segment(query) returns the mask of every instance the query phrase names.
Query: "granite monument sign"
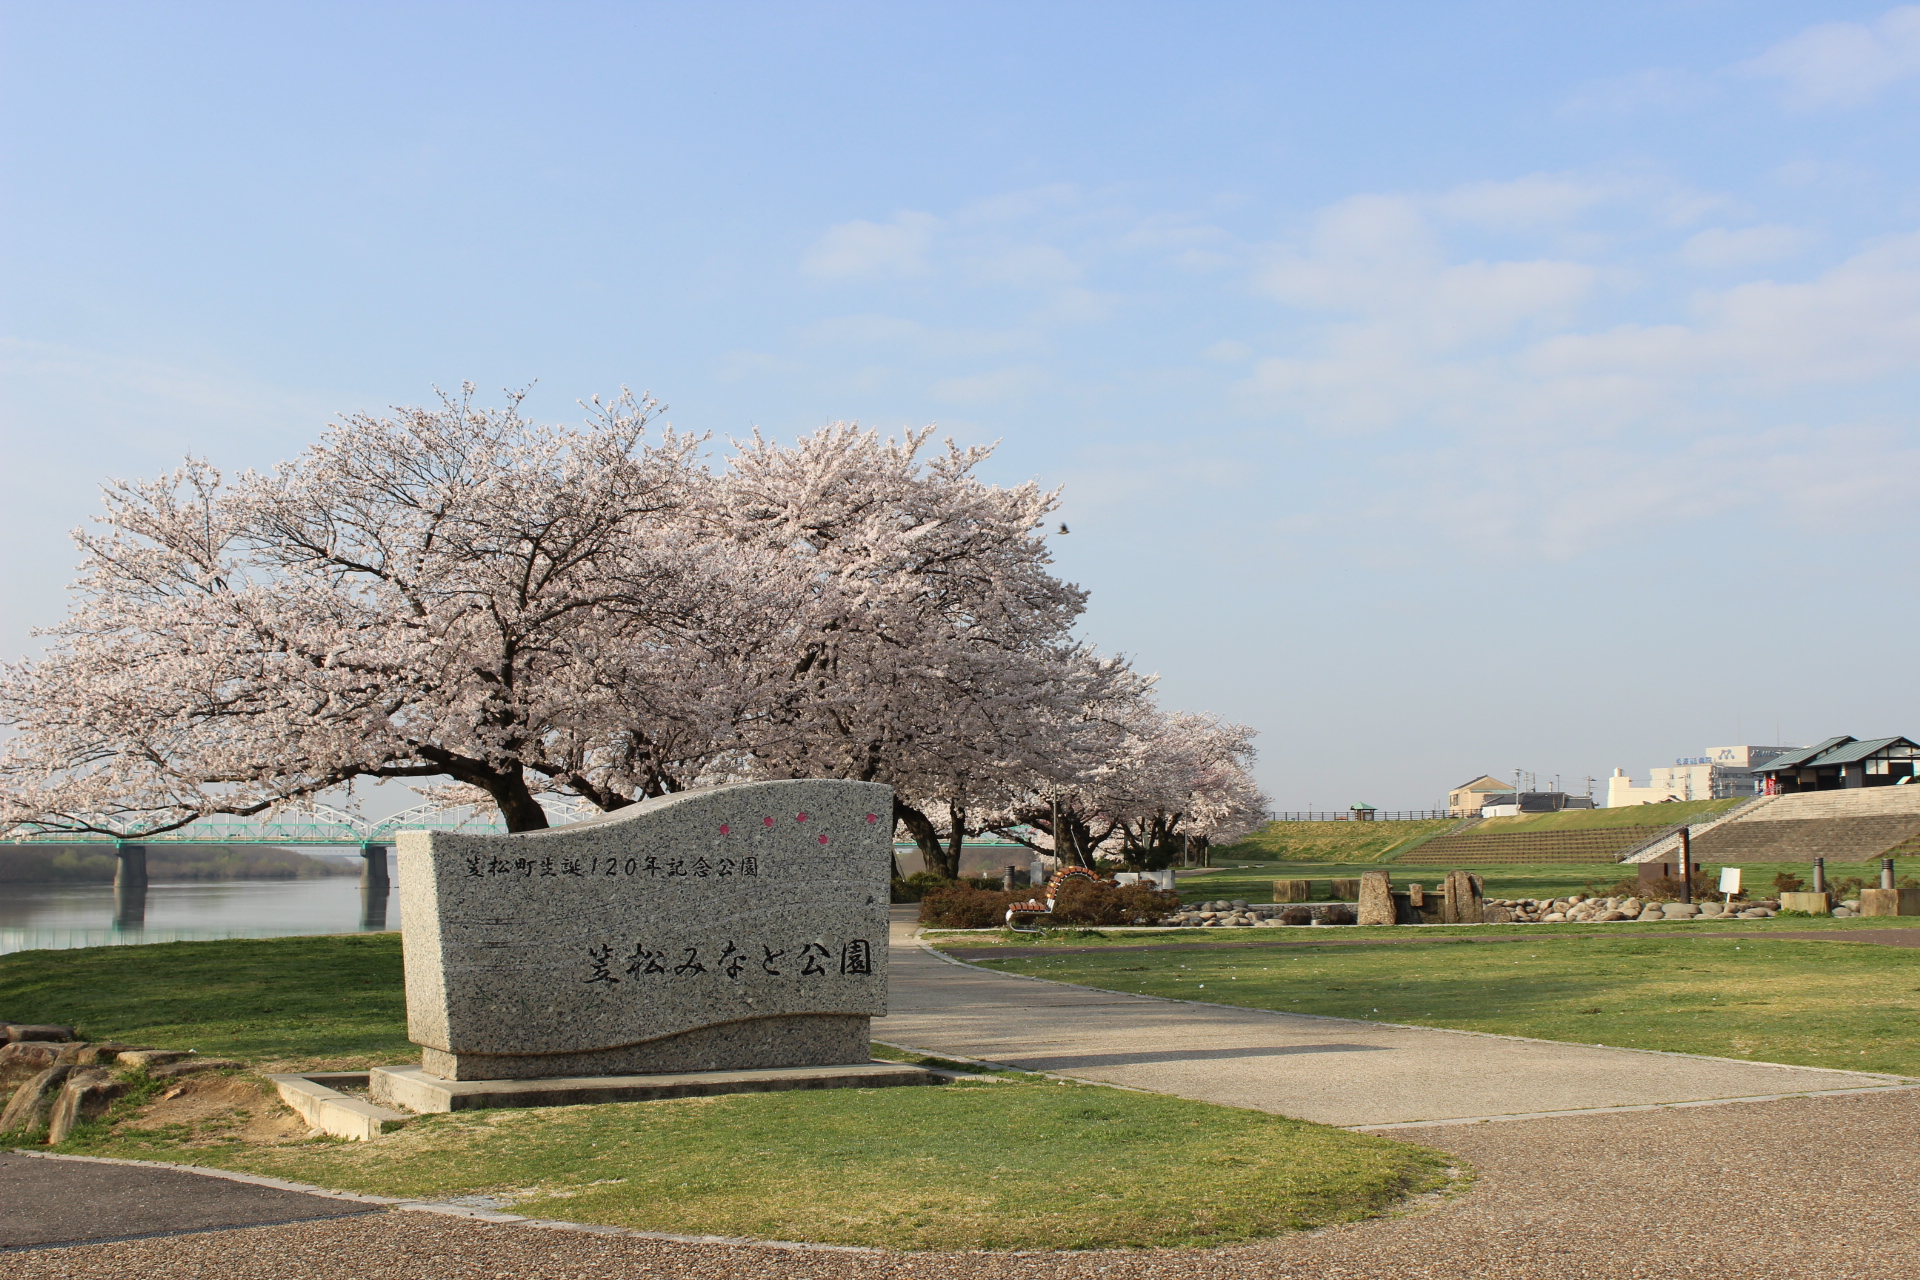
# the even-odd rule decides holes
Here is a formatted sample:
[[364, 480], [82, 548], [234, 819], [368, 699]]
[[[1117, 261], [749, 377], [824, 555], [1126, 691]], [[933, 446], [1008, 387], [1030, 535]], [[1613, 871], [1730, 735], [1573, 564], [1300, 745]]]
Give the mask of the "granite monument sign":
[[500, 836], [410, 830], [399, 835], [397, 857], [410, 1039], [422, 1047], [424, 1074], [452, 1082], [804, 1067], [869, 1062], [869, 1020], [886, 1012], [892, 792], [884, 785], [832, 779], [729, 785], [649, 800], [595, 819], [549, 830]]

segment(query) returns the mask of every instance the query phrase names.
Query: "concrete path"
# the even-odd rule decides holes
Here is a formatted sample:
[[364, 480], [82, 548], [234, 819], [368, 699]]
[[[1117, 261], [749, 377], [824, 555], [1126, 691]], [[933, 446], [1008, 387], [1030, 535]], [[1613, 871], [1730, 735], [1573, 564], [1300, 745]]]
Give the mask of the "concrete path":
[[945, 959], [914, 941], [915, 925], [895, 919], [891, 954], [890, 1014], [874, 1023], [874, 1038], [929, 1053], [982, 1060], [1349, 1127], [1374, 1127], [1554, 1114], [1720, 1100], [1905, 1087], [1896, 1077], [1541, 1041], [1242, 1009], [1107, 992], [983, 970]]
[[385, 1206], [262, 1186], [161, 1168], [104, 1162], [40, 1159], [0, 1151], [0, 1251], [332, 1218], [378, 1211]]

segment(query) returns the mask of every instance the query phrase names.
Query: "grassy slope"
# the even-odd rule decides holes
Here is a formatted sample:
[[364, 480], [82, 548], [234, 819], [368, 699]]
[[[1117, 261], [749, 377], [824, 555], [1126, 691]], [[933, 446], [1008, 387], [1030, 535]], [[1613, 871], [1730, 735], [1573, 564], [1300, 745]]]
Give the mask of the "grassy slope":
[[[812, 1091], [582, 1107], [469, 1112], [422, 1118], [379, 1142], [248, 1145], [230, 1120], [144, 1129], [134, 1106], [80, 1129], [61, 1151], [234, 1168], [367, 1193], [428, 1197], [512, 1191], [521, 1210], [539, 1216], [684, 1233], [738, 1235], [906, 1248], [1069, 1248], [1222, 1244], [1365, 1215], [1441, 1180], [1438, 1154], [1369, 1136], [1175, 1098], [1013, 1076], [1006, 1081], [920, 1088]], [[0, 958], [0, 1012], [13, 1019], [78, 1023], [85, 1035], [163, 1044], [275, 1066], [407, 1061], [398, 938], [379, 936], [232, 941], [21, 953]]]
[[989, 967], [1109, 989], [1234, 1005], [1561, 1040], [1920, 1076], [1920, 1041], [1911, 1033], [1920, 1005], [1920, 949], [1795, 940], [1787, 930], [1739, 934], [1732, 924], [1704, 937], [1529, 935], [1519, 942], [1488, 944], [1442, 939], [1385, 947], [1253, 948], [1203, 952], [1112, 952], [987, 961]]
[[1430, 821], [1358, 822], [1271, 822], [1238, 843], [1214, 850], [1213, 858], [1216, 864], [1250, 861], [1365, 863], [1378, 861], [1419, 842], [1431, 839], [1459, 823], [1458, 819]]
[[404, 1060], [418, 1053], [406, 1038], [398, 934], [180, 943], [17, 953], [0, 958], [0, 1015], [12, 1020], [75, 1024], [85, 1038], [118, 1040], [187, 1049], [259, 1064], [296, 1063], [303, 1069], [329, 1065], [342, 1069]]

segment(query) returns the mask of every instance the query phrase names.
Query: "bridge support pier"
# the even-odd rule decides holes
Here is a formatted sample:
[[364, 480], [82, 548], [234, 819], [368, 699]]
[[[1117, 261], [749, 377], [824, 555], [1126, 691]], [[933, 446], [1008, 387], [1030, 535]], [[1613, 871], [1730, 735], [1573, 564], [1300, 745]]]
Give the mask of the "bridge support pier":
[[115, 929], [143, 928], [148, 882], [145, 845], [116, 842], [115, 850], [116, 862], [114, 882], [114, 925]]
[[385, 844], [363, 843], [361, 847], [361, 855], [363, 859], [363, 869], [360, 882], [363, 889], [377, 890], [384, 895], [389, 889], [388, 848]]
[[390, 889], [387, 845], [364, 843], [361, 847], [363, 869], [360, 884], [362, 904], [360, 927], [362, 931], [384, 931], [387, 927], [387, 918]]

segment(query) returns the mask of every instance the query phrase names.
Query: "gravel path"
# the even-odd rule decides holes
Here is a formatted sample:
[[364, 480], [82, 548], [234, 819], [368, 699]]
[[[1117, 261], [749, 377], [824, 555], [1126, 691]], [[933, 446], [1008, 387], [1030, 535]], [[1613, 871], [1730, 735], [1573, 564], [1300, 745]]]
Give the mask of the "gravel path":
[[1565, 1280], [1569, 1277], [1738, 1277], [1742, 1280], [1920, 1280], [1920, 1091], [1397, 1131], [1393, 1136], [1454, 1152], [1479, 1173], [1468, 1195], [1405, 1215], [1226, 1251], [1040, 1255], [850, 1253], [684, 1244], [392, 1212], [338, 1220], [7, 1254], [8, 1280], [124, 1280], [128, 1276], [164, 1276], [175, 1280], [622, 1280], [627, 1277], [673, 1277], [677, 1280], [1176, 1280], [1187, 1277], [1265, 1277]]
[[917, 944], [912, 923], [896, 922], [890, 954], [889, 1014], [874, 1021], [874, 1039], [939, 1055], [992, 1062], [1341, 1126], [1402, 1124], [1899, 1086], [1901, 1077], [1635, 1050], [1297, 1014], [1211, 1003], [1198, 983], [1194, 1002], [1082, 987], [959, 964]]

